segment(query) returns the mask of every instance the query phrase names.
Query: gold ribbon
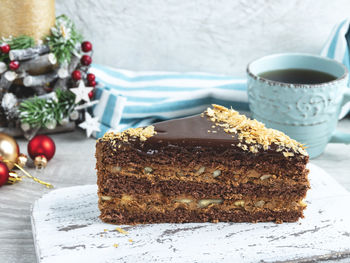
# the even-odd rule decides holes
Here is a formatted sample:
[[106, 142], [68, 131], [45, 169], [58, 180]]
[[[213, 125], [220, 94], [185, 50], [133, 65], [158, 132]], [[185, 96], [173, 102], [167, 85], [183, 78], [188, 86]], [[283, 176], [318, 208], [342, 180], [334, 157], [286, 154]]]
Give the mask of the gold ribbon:
[[25, 174], [25, 176], [35, 181], [36, 182], [41, 184], [47, 187], [47, 188], [51, 188], [55, 187], [51, 184], [43, 181], [35, 177], [30, 174], [24, 169], [19, 165], [16, 163], [6, 160], [2, 160], [3, 162], [8, 163], [10, 162], [14, 164], [14, 166], [18, 168], [19, 170]]
[[14, 37], [22, 35], [32, 36], [36, 40], [42, 39], [49, 35], [51, 26], [54, 26], [55, 18], [55, 0], [1, 0], [0, 6], [0, 37], [6, 37], [12, 36]]
[[47, 187], [48, 188], [53, 188], [53, 185], [49, 183], [43, 181], [31, 175], [26, 171], [19, 165], [15, 163], [15, 167], [16, 167], [22, 171], [28, 178], [30, 178], [36, 182], [37, 182]]

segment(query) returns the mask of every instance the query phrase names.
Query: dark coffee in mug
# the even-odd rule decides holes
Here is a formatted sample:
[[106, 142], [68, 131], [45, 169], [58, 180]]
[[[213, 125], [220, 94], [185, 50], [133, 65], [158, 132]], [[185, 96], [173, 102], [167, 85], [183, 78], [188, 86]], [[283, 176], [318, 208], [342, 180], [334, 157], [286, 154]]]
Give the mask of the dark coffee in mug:
[[319, 84], [328, 82], [332, 81], [336, 79], [336, 77], [328, 73], [323, 72], [315, 70], [305, 69], [284, 69], [278, 70], [267, 71], [259, 74], [259, 77], [278, 82], [290, 84]]
[[310, 158], [318, 157], [324, 150], [328, 142], [335, 142], [350, 143], [350, 134], [338, 132], [336, 128], [341, 107], [350, 101], [350, 91], [348, 84], [349, 73], [345, 66], [335, 60], [315, 55], [296, 53], [283, 53], [263, 57], [250, 63], [247, 68], [248, 80], [248, 98], [252, 117], [262, 122], [269, 128], [273, 128], [282, 131], [294, 139], [306, 145]]

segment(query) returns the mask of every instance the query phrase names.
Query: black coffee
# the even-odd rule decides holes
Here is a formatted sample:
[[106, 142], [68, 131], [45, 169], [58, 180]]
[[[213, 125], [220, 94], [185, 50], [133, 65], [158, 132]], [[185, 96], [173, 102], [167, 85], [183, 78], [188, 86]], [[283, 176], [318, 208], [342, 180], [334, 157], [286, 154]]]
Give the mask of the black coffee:
[[336, 79], [336, 77], [332, 75], [327, 73], [314, 70], [304, 69], [286, 69], [282, 70], [277, 70], [264, 72], [258, 75], [261, 77], [270, 80], [284, 83], [293, 84], [318, 84], [332, 81]]

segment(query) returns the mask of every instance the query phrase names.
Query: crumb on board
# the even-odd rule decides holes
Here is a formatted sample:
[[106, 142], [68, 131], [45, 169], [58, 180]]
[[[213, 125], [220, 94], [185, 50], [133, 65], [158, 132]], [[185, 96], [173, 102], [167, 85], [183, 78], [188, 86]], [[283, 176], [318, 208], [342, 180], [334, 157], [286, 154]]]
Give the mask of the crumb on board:
[[123, 229], [119, 227], [118, 226], [115, 230], [122, 234], [128, 235], [127, 234], [129, 233]]

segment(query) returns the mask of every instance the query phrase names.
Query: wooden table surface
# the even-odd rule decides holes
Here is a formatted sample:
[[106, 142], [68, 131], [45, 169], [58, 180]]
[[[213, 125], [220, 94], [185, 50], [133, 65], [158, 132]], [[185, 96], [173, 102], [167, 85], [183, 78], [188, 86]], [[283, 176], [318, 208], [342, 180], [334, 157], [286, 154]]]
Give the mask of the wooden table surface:
[[[26, 262], [31, 263], [36, 262], [36, 258], [34, 249], [30, 219], [30, 207], [33, 202], [42, 195], [50, 191], [41, 185], [25, 179], [25, 181], [12, 185], [5, 185], [0, 188], [0, 263], [22, 263]], [[85, 134], [80, 130], [71, 133], [57, 134], [52, 136], [56, 143], [56, 155], [49, 163], [46, 169], [40, 173], [31, 168], [29, 169], [31, 173], [53, 184], [55, 188], [59, 188], [77, 185], [94, 184], [96, 181], [94, 152], [95, 148], [95, 139], [86, 139]], [[350, 146], [341, 144], [329, 144], [324, 154], [311, 162], [321, 167], [325, 170], [347, 189], [350, 190]], [[350, 132], [350, 119], [345, 119], [340, 122], [339, 127], [341, 130]], [[26, 148], [27, 142], [20, 138], [19, 143], [22, 152], [27, 153]]]

